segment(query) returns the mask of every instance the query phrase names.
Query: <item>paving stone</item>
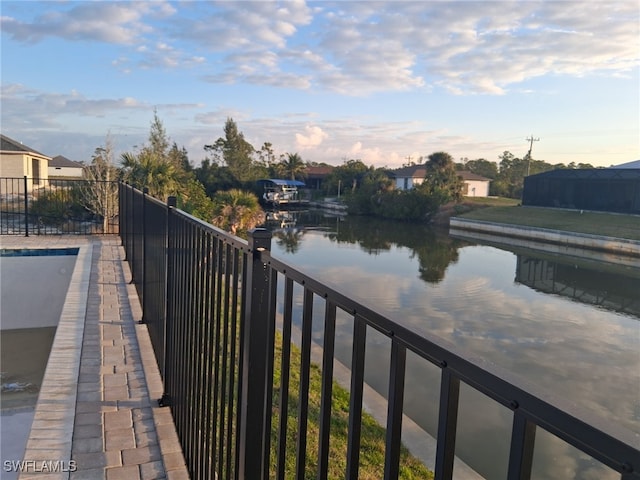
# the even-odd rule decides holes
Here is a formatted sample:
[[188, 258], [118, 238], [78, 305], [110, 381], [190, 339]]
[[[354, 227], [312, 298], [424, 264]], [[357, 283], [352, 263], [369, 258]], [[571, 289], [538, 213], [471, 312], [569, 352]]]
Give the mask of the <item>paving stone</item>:
[[142, 480], [158, 480], [166, 478], [165, 473], [164, 466], [162, 461], [155, 461], [140, 465], [140, 475]]
[[140, 473], [138, 465], [130, 465], [126, 466], [109, 468], [106, 471], [106, 480], [140, 480]]
[[158, 446], [154, 445], [149, 446], [122, 450], [122, 459], [123, 465], [136, 464], [141, 464], [156, 461], [161, 459], [161, 452]]
[[104, 414], [104, 423], [105, 431], [117, 430], [120, 429], [129, 428], [133, 426], [133, 422], [131, 412], [130, 410], [118, 410], [120, 411], [108, 412]]
[[105, 431], [105, 451], [130, 449], [135, 447], [135, 439], [133, 431], [131, 428], [122, 428], [124, 429], [110, 430]]
[[108, 452], [78, 453], [73, 455], [71, 460], [75, 460], [78, 469], [89, 470], [97, 468], [101, 468], [117, 466], [121, 466], [122, 462], [121, 453], [118, 451], [106, 451]]
[[110, 389], [110, 387], [127, 385], [127, 378], [126, 374], [122, 373], [115, 373], [113, 374], [107, 374], [103, 375], [103, 384], [105, 389]]
[[105, 469], [103, 468], [97, 468], [93, 469], [79, 469], [75, 472], [71, 472], [69, 476], [69, 480], [105, 480], [106, 476]]
[[108, 388], [110, 389], [105, 389], [104, 394], [104, 400], [108, 401], [109, 400], [114, 400], [128, 399], [129, 397], [128, 389], [126, 385], [122, 386], [118, 386]]
[[163, 459], [165, 467], [167, 473], [172, 470], [180, 469], [184, 467], [184, 459], [181, 452], [172, 452], [163, 455]]
[[190, 478], [186, 469], [187, 468], [182, 468], [184, 469], [179, 469], [168, 471], [167, 472], [167, 480], [189, 480]]
[[93, 423], [86, 425], [77, 425], [74, 429], [73, 435], [74, 441], [86, 438], [100, 437], [103, 433], [102, 425]]
[[72, 454], [81, 453], [85, 453], [102, 452], [104, 447], [103, 444], [103, 439], [100, 435], [100, 437], [94, 438], [78, 439], [73, 442], [72, 449]]

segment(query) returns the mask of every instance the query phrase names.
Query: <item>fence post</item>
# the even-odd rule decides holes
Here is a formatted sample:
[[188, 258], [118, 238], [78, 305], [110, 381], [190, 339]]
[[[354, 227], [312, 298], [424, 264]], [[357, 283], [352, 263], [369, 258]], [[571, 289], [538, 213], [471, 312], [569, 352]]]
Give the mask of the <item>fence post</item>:
[[25, 236], [29, 238], [29, 232], [28, 219], [29, 215], [28, 210], [28, 194], [27, 190], [28, 184], [27, 176], [25, 174], [24, 179], [24, 199], [25, 221]]
[[268, 346], [268, 318], [270, 298], [269, 291], [269, 267], [261, 260], [261, 251], [270, 251], [272, 234], [267, 229], [254, 229], [248, 232], [249, 252], [246, 285], [242, 285], [246, 289], [243, 337], [241, 341], [243, 360], [241, 376], [241, 392], [239, 428], [239, 467], [238, 478], [257, 479], [266, 478], [265, 452], [266, 438], [271, 433], [266, 431], [267, 399], [267, 363], [274, 360], [267, 358]]
[[136, 237], [139, 232], [137, 226], [137, 219], [135, 214], [136, 210], [135, 185], [132, 185], [131, 192], [131, 208], [130, 212], [131, 220], [131, 246], [130, 244], [131, 251], [131, 279], [130, 283], [135, 285], [137, 279], [135, 277], [136, 246]]
[[177, 205], [177, 198], [174, 196], [169, 196], [167, 200], [166, 233], [165, 243], [166, 253], [165, 277], [164, 281], [165, 291], [165, 303], [163, 323], [163, 330], [162, 363], [160, 367], [163, 386], [164, 389], [162, 397], [158, 400], [159, 407], [171, 406], [171, 398], [167, 390], [169, 380], [167, 377], [167, 344], [168, 322], [171, 321], [172, 304], [173, 276], [174, 249], [173, 242], [173, 219], [172, 221], [173, 211]]
[[124, 220], [126, 211], [125, 201], [126, 202], [125, 196], [125, 192], [124, 183], [120, 180], [118, 183], [118, 229], [121, 242], [121, 245], [125, 247], [125, 261], [127, 260], [126, 247], [124, 236], [126, 233], [126, 228]]
[[148, 191], [148, 187], [144, 187], [142, 191], [142, 217], [141, 221], [142, 229], [142, 276], [141, 283], [142, 287], [141, 291], [142, 295], [142, 317], [139, 323], [145, 323], [146, 317], [145, 319], [147, 295], [147, 277], [146, 273], [147, 253], [146, 219], [146, 207]]

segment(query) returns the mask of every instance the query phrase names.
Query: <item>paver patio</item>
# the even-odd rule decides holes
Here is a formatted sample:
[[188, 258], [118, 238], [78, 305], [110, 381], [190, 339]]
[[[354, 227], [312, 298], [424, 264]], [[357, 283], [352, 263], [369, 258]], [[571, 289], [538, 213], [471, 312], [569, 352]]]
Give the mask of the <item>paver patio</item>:
[[[21, 472], [20, 479], [108, 479], [187, 479], [188, 474], [169, 408], [158, 407], [157, 399], [161, 397], [163, 388], [146, 326], [138, 323], [142, 314], [135, 288], [129, 281], [131, 277], [117, 236], [90, 237], [54, 236], [29, 237], [1, 236], [0, 248], [56, 248], [81, 247], [41, 388], [24, 459], [33, 461]], [[48, 468], [57, 461], [66, 471], [51, 472]]]

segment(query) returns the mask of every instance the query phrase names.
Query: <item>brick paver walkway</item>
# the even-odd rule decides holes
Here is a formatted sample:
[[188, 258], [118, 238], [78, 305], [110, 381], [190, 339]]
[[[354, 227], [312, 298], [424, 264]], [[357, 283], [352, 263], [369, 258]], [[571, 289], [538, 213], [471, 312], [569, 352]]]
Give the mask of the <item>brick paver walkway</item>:
[[[20, 479], [127, 479], [187, 479], [188, 475], [169, 409], [156, 406], [162, 392], [162, 385], [146, 327], [138, 323], [142, 313], [134, 286], [128, 283], [130, 273], [118, 238], [106, 236], [80, 240], [88, 247], [91, 258], [90, 272], [85, 296], [84, 325], [66, 326], [61, 319], [43, 383], [25, 458], [35, 460], [70, 460], [76, 471], [52, 474], [45, 472], [23, 472]], [[0, 241], [5, 248], [38, 248], [73, 247], [74, 240], [46, 237], [27, 238], [3, 237]], [[57, 336], [73, 330], [68, 346], [62, 345]], [[52, 377], [58, 369], [66, 369], [62, 376]], [[67, 388], [59, 387], [66, 382]]]

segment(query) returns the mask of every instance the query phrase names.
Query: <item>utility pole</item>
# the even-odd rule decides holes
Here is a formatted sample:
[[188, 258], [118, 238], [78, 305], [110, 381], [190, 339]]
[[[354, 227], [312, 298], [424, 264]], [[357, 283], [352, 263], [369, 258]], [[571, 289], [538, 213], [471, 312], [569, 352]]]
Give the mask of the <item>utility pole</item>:
[[526, 141], [530, 142], [530, 147], [527, 154], [527, 171], [526, 176], [529, 176], [532, 147], [534, 141], [540, 141], [540, 138], [534, 138], [532, 134], [529, 138], [526, 138]]

